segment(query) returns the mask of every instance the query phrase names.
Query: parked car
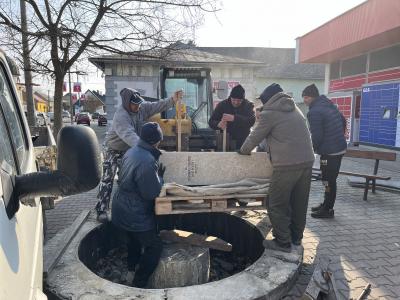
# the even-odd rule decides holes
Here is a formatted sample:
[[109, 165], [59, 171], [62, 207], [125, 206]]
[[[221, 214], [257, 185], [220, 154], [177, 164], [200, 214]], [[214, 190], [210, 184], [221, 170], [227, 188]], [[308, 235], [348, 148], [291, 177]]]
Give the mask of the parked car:
[[89, 112], [82, 112], [80, 113], [86, 114], [89, 118], [90, 121], [92, 121], [92, 114]]
[[70, 120], [71, 116], [69, 112], [65, 110], [62, 112], [62, 119], [65, 120], [65, 119]]
[[[11, 59], [7, 59], [4, 53], [0, 48], [0, 188], [0, 299], [6, 299], [43, 300], [48, 298], [42, 291], [43, 283], [43, 246], [44, 214], [40, 197], [57, 196], [66, 196], [88, 191], [97, 186], [101, 176], [101, 169], [99, 147], [95, 133], [89, 128], [68, 126], [61, 129], [58, 136], [57, 163], [57, 170], [46, 171], [39, 170], [32, 141], [32, 137], [23, 110], [12, 76], [18, 75], [16, 65]], [[79, 151], [70, 151], [76, 148], [76, 140], [82, 141], [79, 146]], [[49, 140], [47, 145], [52, 149], [55, 145]]]
[[90, 119], [89, 114], [85, 112], [82, 112], [78, 115], [76, 123], [79, 124], [85, 124], [89, 126], [90, 126]]
[[54, 120], [54, 112], [48, 112], [47, 115], [50, 122], [53, 122]]
[[107, 120], [106, 115], [100, 114], [98, 116], [98, 126], [103, 126], [107, 125]]
[[98, 118], [100, 114], [99, 112], [94, 112], [92, 115], [92, 119], [95, 120], [93, 119], [98, 119]]

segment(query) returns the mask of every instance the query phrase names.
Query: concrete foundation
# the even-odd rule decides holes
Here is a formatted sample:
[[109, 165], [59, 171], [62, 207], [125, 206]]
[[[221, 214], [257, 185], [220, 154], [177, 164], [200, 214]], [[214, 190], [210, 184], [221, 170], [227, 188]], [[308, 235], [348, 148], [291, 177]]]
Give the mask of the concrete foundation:
[[[99, 277], [83, 264], [78, 254], [81, 241], [90, 233], [96, 230], [99, 226], [94, 217], [95, 213], [82, 226], [53, 270], [48, 276], [46, 283], [47, 290], [61, 299], [87, 299], [96, 300], [117, 299], [182, 300], [193, 299], [208, 300], [279, 299], [291, 288], [296, 278], [302, 262], [303, 250], [301, 246], [293, 249], [291, 253], [286, 253], [267, 250], [262, 247], [262, 241], [270, 229], [267, 216], [265, 211], [250, 211], [243, 214], [229, 214], [221, 213], [207, 214], [196, 216], [173, 216], [172, 220], [179, 218], [186, 224], [182, 229], [191, 230], [190, 226], [196, 227], [201, 223], [207, 232], [211, 228], [210, 234], [218, 236], [212, 229], [217, 230], [221, 229], [220, 236], [232, 244], [234, 249], [248, 252], [254, 262], [244, 270], [229, 277], [216, 281], [203, 284], [183, 287], [159, 289], [139, 289], [114, 283]], [[63, 236], [59, 235], [47, 243], [48, 247]], [[167, 228], [169, 220], [163, 224]], [[240, 226], [245, 222], [247, 226]]]
[[223, 183], [232, 183], [247, 178], [269, 178], [272, 173], [272, 167], [270, 162], [266, 153], [255, 152], [250, 155], [240, 155], [234, 152], [165, 152], [161, 155], [160, 160], [166, 168], [164, 178], [165, 182], [173, 182], [184, 185], [207, 185]]

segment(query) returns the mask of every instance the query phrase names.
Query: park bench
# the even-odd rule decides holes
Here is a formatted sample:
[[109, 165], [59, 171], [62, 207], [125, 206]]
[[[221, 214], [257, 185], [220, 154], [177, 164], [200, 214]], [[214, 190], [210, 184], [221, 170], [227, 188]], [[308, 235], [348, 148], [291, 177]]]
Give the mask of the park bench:
[[[396, 152], [381, 151], [369, 150], [364, 150], [349, 148], [344, 155], [346, 157], [358, 158], [375, 160], [374, 167], [372, 174], [370, 173], [353, 172], [347, 171], [340, 171], [339, 174], [351, 176], [365, 178], [364, 189], [364, 193], [363, 200], [367, 200], [368, 193], [370, 186], [373, 193], [375, 193], [376, 187], [376, 180], [390, 180], [392, 177], [378, 175], [379, 163], [381, 160], [388, 161], [396, 161]], [[320, 174], [317, 169], [313, 168], [313, 178], [320, 178]]]

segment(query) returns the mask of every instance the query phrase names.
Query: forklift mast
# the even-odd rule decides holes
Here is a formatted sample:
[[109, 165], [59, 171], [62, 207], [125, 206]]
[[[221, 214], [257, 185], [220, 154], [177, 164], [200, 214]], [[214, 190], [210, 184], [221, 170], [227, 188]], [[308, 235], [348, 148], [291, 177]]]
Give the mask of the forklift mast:
[[[210, 117], [213, 110], [212, 85], [210, 68], [192, 68], [186, 67], [172, 68], [162, 67], [160, 70], [160, 94], [161, 98], [165, 98], [171, 96], [176, 90], [183, 89], [184, 93], [183, 102], [186, 106], [188, 117], [192, 120], [193, 128], [193, 134], [210, 130], [208, 126], [208, 120]], [[175, 117], [175, 110], [170, 110], [165, 113], [163, 117], [167, 118], [167, 119]]]

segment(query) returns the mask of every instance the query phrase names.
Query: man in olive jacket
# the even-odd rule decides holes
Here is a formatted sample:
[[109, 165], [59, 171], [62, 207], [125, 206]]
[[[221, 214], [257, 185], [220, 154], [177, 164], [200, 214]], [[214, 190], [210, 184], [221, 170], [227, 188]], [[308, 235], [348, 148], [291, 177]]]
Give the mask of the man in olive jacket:
[[222, 130], [226, 129], [229, 136], [229, 150], [235, 151], [239, 149], [250, 132], [250, 128], [255, 124], [255, 118], [254, 105], [245, 98], [245, 89], [239, 84], [232, 89], [229, 98], [218, 103], [210, 118], [209, 123], [210, 128], [217, 130]]
[[305, 118], [290, 96], [284, 93], [279, 84], [274, 83], [266, 88], [259, 97], [263, 104], [258, 123], [245, 141], [240, 150], [239, 154], [249, 154], [265, 138], [269, 155], [273, 169], [269, 191], [269, 198], [267, 207], [273, 230], [274, 240], [266, 240], [262, 243], [266, 248], [288, 252], [291, 252], [291, 244], [300, 245], [306, 222], [306, 217], [314, 156], [310, 135]]
[[161, 129], [157, 123], [150, 122], [143, 125], [141, 129], [140, 139], [135, 147], [128, 150], [124, 156], [122, 163], [118, 181], [119, 186], [113, 198], [112, 207], [112, 223], [116, 226], [126, 231], [129, 237], [128, 248], [128, 269], [133, 271], [138, 265], [132, 285], [140, 288], [145, 287], [149, 278], [156, 268], [158, 264], [162, 249], [162, 242], [156, 231], [156, 222], [154, 210], [155, 199], [160, 193], [163, 181], [162, 176], [165, 170], [159, 166], [159, 158], [162, 153], [158, 150], [158, 146], [163, 137]]

